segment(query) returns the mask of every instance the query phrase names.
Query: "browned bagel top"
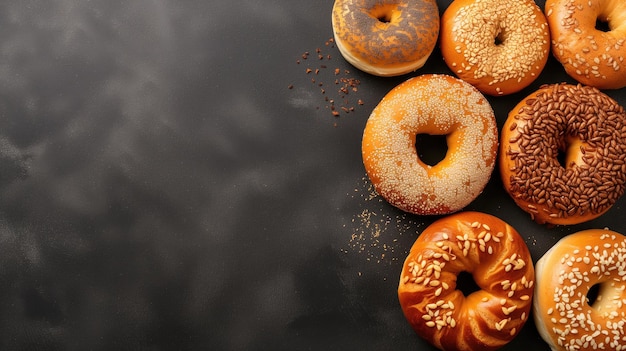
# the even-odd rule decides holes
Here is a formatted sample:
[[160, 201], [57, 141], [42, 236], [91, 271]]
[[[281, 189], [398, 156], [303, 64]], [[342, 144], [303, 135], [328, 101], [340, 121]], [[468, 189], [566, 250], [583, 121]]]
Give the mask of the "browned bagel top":
[[402, 64], [414, 61], [428, 55], [436, 43], [439, 31], [439, 15], [436, 2], [432, 0], [390, 0], [386, 1], [374, 0], [337, 0], [332, 16], [336, 34], [338, 38], [354, 56], [367, 59], [371, 64], [383, 64], [387, 65]]

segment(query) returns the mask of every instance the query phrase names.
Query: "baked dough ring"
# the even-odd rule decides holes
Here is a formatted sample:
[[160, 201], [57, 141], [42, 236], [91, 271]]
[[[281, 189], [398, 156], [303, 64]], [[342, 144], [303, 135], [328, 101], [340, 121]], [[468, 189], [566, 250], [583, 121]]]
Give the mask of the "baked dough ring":
[[[617, 89], [626, 86], [626, 21], [626, 1], [620, 0], [546, 0], [546, 13], [552, 37], [552, 51], [557, 60], [561, 63], [568, 74], [581, 83], [603, 89]], [[610, 31], [606, 32], [596, 29], [596, 21], [607, 22]]]
[[[520, 208], [529, 213], [534, 220], [540, 223], [567, 225], [585, 222], [598, 217], [608, 211], [624, 192], [626, 183], [626, 112], [617, 102], [595, 88], [581, 85], [555, 84], [543, 86], [523, 100], [511, 111], [502, 129], [501, 146], [499, 157], [500, 174], [505, 188]], [[563, 165], [559, 159], [561, 154], [565, 155]]]
[[[535, 324], [541, 336], [550, 346], [552, 350], [621, 350], [626, 344], [626, 260], [626, 237], [618, 233], [608, 230], [591, 229], [575, 233], [563, 238], [548, 251], [535, 265], [536, 273], [535, 295], [533, 305]], [[588, 293], [595, 284], [599, 286], [597, 298], [591, 303], [588, 298]]]
[[[442, 350], [494, 350], [506, 344], [514, 338], [528, 319], [533, 295], [534, 269], [529, 251], [524, 241], [514, 229], [503, 221], [491, 215], [477, 212], [462, 212], [437, 220], [422, 232], [412, 247], [402, 269], [398, 291], [400, 304], [407, 319], [417, 334]], [[466, 297], [457, 287], [457, 277], [462, 272], [471, 273], [476, 283], [482, 290], [476, 291]]]
[[[417, 214], [444, 214], [460, 210], [476, 198], [483, 190], [490, 178], [495, 164], [498, 142], [498, 133], [493, 110], [483, 95], [470, 85], [452, 76], [427, 74], [410, 79], [391, 90], [374, 109], [366, 124], [362, 142], [362, 153], [365, 169], [377, 192], [391, 204], [405, 211]], [[418, 156], [415, 145], [417, 134], [446, 135], [448, 149], [445, 158], [434, 166], [426, 165]]]
[[336, 44], [343, 57], [350, 63], [361, 70], [374, 75], [383, 76], [395, 76], [415, 71], [423, 66], [437, 44], [440, 22], [436, 0], [335, 0], [332, 12], [332, 25]]
[[531, 84], [538, 76], [545, 66], [550, 52], [550, 37], [547, 21], [540, 8], [531, 0], [504, 1], [500, 0], [454, 0], [442, 15], [441, 23], [440, 44], [444, 60], [450, 69], [460, 78], [475, 86], [483, 93], [496, 96], [514, 93]]

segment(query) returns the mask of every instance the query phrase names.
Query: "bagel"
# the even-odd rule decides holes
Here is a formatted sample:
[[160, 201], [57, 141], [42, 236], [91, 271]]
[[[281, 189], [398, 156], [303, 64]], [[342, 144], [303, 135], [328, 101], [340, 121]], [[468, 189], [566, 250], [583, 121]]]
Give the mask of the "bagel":
[[505, 189], [519, 206], [537, 222], [564, 225], [578, 224], [598, 217], [608, 211], [624, 192], [626, 181], [626, 111], [614, 100], [594, 87], [566, 84], [545, 85], [525, 98], [510, 112], [502, 130], [499, 158], [500, 172]]
[[[377, 192], [391, 204], [407, 212], [418, 214], [444, 214], [458, 211], [474, 200], [482, 191], [489, 180], [494, 168], [498, 144], [498, 133], [494, 113], [488, 101], [474, 87], [452, 76], [427, 74], [412, 78], [392, 89], [374, 109], [366, 124], [362, 141], [362, 157], [367, 174]], [[433, 166], [425, 164], [418, 156], [415, 143], [417, 134], [445, 135], [448, 147], [445, 158]]]
[[550, 37], [547, 21], [541, 10], [533, 0], [508, 1], [494, 0], [454, 0], [445, 11], [441, 20], [440, 44], [443, 57], [449, 68], [460, 78], [476, 87], [483, 93], [494, 96], [507, 95], [521, 90], [529, 85], [539, 76], [546, 64], [550, 50]]
[[[477, 212], [461, 212], [435, 221], [422, 232], [413, 245], [403, 265], [398, 290], [399, 301], [406, 318], [417, 334], [441, 350], [494, 350], [510, 342], [519, 332], [528, 319], [533, 295], [534, 269], [528, 248], [515, 229], [494, 216]], [[471, 273], [476, 284], [482, 289], [465, 296], [457, 287], [457, 277], [462, 272]]]
[[348, 62], [364, 72], [379, 76], [397, 76], [417, 70], [423, 66], [434, 49], [437, 43], [440, 21], [436, 0], [335, 0], [332, 11], [332, 26], [336, 45], [342, 55]]
[[[533, 316], [537, 330], [553, 351], [562, 350], [622, 350], [626, 344], [625, 324], [626, 318], [626, 237], [618, 233], [608, 230], [590, 229], [566, 236], [560, 240], [540, 258], [536, 265], [536, 280], [533, 307]], [[588, 296], [593, 286], [598, 287], [596, 300], [591, 302]]]
[[[626, 86], [626, 21], [626, 2], [617, 0], [547, 0], [545, 10], [552, 38], [552, 51], [554, 56], [563, 66], [568, 75], [583, 84], [595, 87], [599, 89], [618, 89]], [[608, 24], [608, 32], [595, 28], [598, 21]]]

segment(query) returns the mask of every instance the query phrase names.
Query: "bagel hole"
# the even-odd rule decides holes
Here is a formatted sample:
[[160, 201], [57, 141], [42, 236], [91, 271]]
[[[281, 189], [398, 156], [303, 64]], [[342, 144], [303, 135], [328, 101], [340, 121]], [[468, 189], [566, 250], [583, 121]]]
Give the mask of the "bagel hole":
[[587, 301], [589, 306], [593, 306], [593, 305], [597, 300], [599, 292], [600, 286], [600, 284], [596, 284], [591, 287], [586, 295]]
[[481, 289], [476, 283], [471, 273], [464, 271], [462, 271], [457, 277], [456, 285], [458, 290], [462, 292], [465, 297], [466, 297], [477, 291], [480, 291]]
[[604, 32], [608, 32], [612, 30], [611, 29], [608, 21], [598, 18], [596, 21], [595, 28], [596, 30]]
[[566, 152], [563, 150], [559, 150], [559, 151], [557, 154], [557, 160], [562, 167], [565, 168], [566, 168]]
[[504, 40], [504, 36], [502, 32], [501, 32], [497, 34], [494, 39], [494, 44], [497, 46], [503, 44]]
[[392, 23], [394, 19], [394, 13], [397, 9], [398, 6], [393, 4], [379, 4], [370, 9], [369, 15], [384, 24]]
[[378, 21], [382, 22], [383, 23], [390, 23], [391, 21], [391, 13], [382, 13], [384, 14], [380, 14], [376, 17]]
[[421, 161], [430, 166], [434, 166], [443, 160], [447, 154], [448, 148], [446, 137], [445, 135], [417, 134], [416, 137], [415, 146], [419, 157]]

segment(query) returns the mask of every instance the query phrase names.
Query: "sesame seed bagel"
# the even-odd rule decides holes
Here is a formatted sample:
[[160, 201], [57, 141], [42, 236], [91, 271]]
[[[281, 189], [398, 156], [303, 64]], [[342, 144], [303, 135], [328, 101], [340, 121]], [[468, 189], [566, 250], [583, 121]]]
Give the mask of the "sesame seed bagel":
[[[546, 0], [546, 14], [552, 37], [552, 51], [557, 60], [562, 64], [567, 74], [581, 83], [603, 89], [618, 89], [626, 86], [626, 21], [626, 2], [622, 0]], [[604, 31], [596, 28], [597, 21], [607, 23], [609, 31]]]
[[[626, 237], [618, 233], [608, 230], [590, 229], [566, 236], [556, 243], [536, 264], [536, 280], [533, 307], [533, 315], [537, 329], [542, 337], [550, 346], [552, 350], [623, 350], [626, 344], [625, 322], [626, 318]], [[591, 302], [588, 296], [593, 286], [598, 287], [596, 300]]]
[[529, 213], [536, 222], [566, 225], [582, 223], [598, 217], [608, 211], [624, 192], [626, 180], [626, 112], [617, 102], [595, 88], [581, 85], [555, 84], [543, 86], [523, 100], [510, 112], [502, 130], [499, 164], [501, 177], [505, 188], [520, 208]]
[[439, 31], [439, 15], [436, 0], [335, 0], [332, 12], [332, 26], [336, 44], [343, 57], [350, 63], [359, 69], [368, 73], [379, 76], [395, 76], [415, 71], [424, 65], [436, 45]]
[[[427, 74], [410, 79], [391, 90], [374, 109], [367, 122], [362, 139], [362, 153], [364, 166], [375, 190], [391, 204], [407, 212], [424, 215], [429, 214], [445, 214], [460, 210], [476, 198], [483, 190], [490, 178], [494, 167], [498, 144], [498, 133], [493, 110], [483, 95], [470, 85], [452, 76]], [[433, 166], [425, 164], [417, 155], [416, 144], [416, 134], [445, 135], [448, 148], [444, 159]]]
[[[477, 212], [461, 212], [435, 221], [420, 234], [404, 263], [398, 289], [399, 302], [406, 318], [416, 333], [441, 350], [494, 350], [508, 343], [519, 333], [530, 314], [534, 280], [534, 269], [529, 251], [524, 241], [514, 228], [494, 216]], [[457, 287], [457, 277], [462, 272], [471, 273], [476, 284], [482, 289], [465, 296]]]
[[545, 66], [550, 52], [550, 41], [548, 25], [545, 16], [533, 0], [510, 1], [492, 0], [454, 0], [442, 15], [440, 42], [443, 58], [450, 69], [460, 78], [475, 86], [483, 93], [494, 96], [511, 94], [520, 90], [531, 84], [538, 76]]

